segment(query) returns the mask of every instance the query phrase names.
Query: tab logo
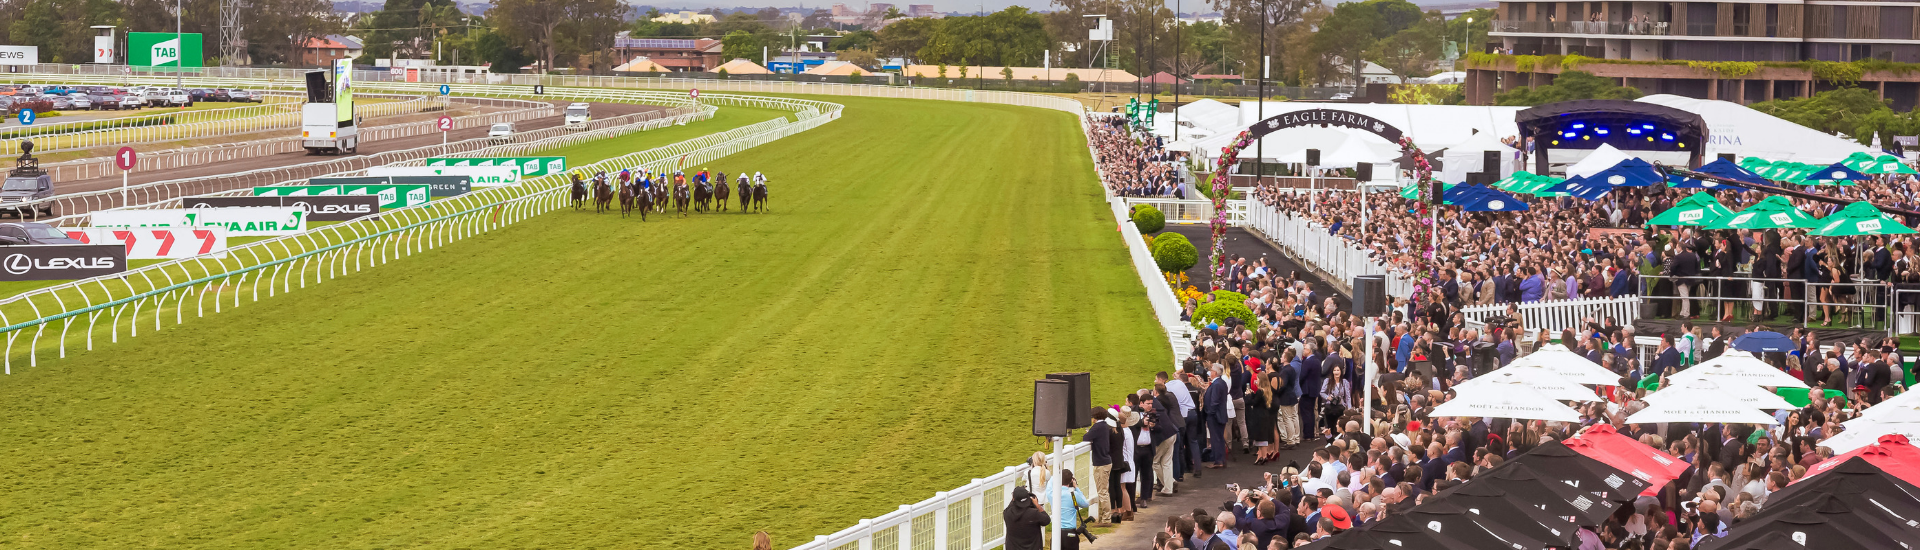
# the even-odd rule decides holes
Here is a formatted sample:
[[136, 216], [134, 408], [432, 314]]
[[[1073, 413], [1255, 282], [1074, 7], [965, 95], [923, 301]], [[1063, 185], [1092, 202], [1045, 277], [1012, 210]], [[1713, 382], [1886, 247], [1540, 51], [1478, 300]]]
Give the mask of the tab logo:
[[410, 190], [407, 195], [407, 203], [410, 205], [428, 202], [428, 194], [425, 188], [415, 188], [417, 189]]
[[1703, 211], [1699, 210], [1683, 212], [1679, 215], [1679, 221], [1686, 222], [1699, 220], [1703, 218]]
[[520, 170], [524, 173], [532, 174], [539, 172], [539, 162], [533, 159], [529, 159], [521, 165]]
[[564, 157], [561, 157], [548, 161], [547, 166], [547, 174], [557, 174], [565, 171], [565, 161]]
[[160, 42], [152, 46], [151, 51], [151, 64], [157, 66], [180, 61], [180, 38], [176, 38]]

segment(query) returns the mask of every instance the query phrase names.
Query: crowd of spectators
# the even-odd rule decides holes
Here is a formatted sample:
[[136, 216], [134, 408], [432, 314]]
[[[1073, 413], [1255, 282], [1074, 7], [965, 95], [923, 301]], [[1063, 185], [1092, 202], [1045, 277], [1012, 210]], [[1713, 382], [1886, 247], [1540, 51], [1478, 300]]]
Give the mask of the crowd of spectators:
[[1104, 182], [1112, 193], [1120, 196], [1185, 198], [1185, 192], [1180, 180], [1180, 154], [1166, 150], [1162, 138], [1134, 131], [1123, 117], [1090, 118], [1091, 144], [1096, 154], [1096, 161], [1105, 177]]
[[[1618, 189], [1593, 202], [1571, 197], [1543, 198], [1520, 196], [1531, 208], [1522, 212], [1466, 212], [1450, 207], [1439, 207], [1437, 222], [1418, 215], [1413, 201], [1394, 193], [1321, 192], [1310, 208], [1308, 198], [1291, 189], [1263, 188], [1255, 194], [1261, 202], [1291, 216], [1309, 218], [1368, 251], [1369, 255], [1403, 276], [1411, 275], [1430, 238], [1429, 223], [1439, 227], [1434, 265], [1446, 302], [1473, 305], [1645, 294], [1674, 297], [1663, 304], [1673, 316], [1733, 320], [1744, 307], [1747, 319], [1783, 316], [1825, 324], [1883, 322], [1886, 310], [1860, 306], [1888, 303], [1886, 292], [1865, 287], [1829, 286], [1822, 283], [1874, 283], [1920, 287], [1920, 264], [1908, 260], [1920, 243], [1913, 235], [1820, 237], [1801, 229], [1707, 230], [1691, 227], [1646, 228], [1646, 222], [1696, 190], [1660, 186]], [[1864, 200], [1893, 209], [1920, 210], [1920, 182], [1904, 175], [1846, 186], [1805, 188], [1843, 202], [1790, 199], [1814, 218], [1829, 215], [1848, 202]], [[1767, 197], [1762, 192], [1721, 192], [1715, 197], [1734, 212]], [[1906, 294], [1898, 306], [1915, 306], [1920, 294]], [[1919, 219], [1895, 218], [1913, 226]], [[1814, 304], [1805, 307], [1810, 287]], [[1643, 280], [1642, 272], [1661, 276]]]

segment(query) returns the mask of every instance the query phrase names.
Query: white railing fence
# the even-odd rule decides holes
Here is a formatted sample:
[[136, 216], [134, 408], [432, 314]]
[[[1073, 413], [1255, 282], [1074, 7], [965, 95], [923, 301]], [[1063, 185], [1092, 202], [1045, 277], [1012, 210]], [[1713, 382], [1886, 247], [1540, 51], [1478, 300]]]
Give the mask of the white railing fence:
[[[792, 550], [964, 550], [987, 549], [1003, 546], [1005, 541], [1005, 523], [1001, 512], [1010, 502], [1014, 488], [1022, 484], [1030, 465], [1022, 464], [1006, 467], [1000, 472], [986, 478], [977, 478], [958, 488], [937, 493], [932, 497], [871, 519], [865, 519], [853, 526], [832, 534], [817, 536], [813, 541], [797, 546]], [[1076, 479], [1088, 479], [1092, 472], [1090, 446], [1085, 442], [1066, 447], [1060, 454], [1049, 455], [1050, 460], [1062, 460], [1075, 474]], [[1088, 485], [1080, 488], [1086, 493], [1092, 488]], [[1091, 512], [1098, 517], [1098, 507]], [[1042, 490], [1029, 488], [1037, 494]]]
[[[1597, 322], [1612, 316], [1621, 326], [1630, 326], [1639, 317], [1642, 301], [1639, 296], [1622, 296], [1618, 297], [1601, 297], [1516, 303], [1512, 304], [1519, 312], [1528, 336], [1543, 330], [1553, 334], [1569, 329], [1580, 330], [1584, 325], [1585, 319], [1590, 318]], [[1508, 304], [1490, 304], [1463, 307], [1462, 312], [1469, 328], [1484, 328], [1487, 319], [1505, 315]]]
[[[56, 151], [93, 148], [120, 145], [213, 137], [299, 127], [301, 123], [301, 102], [270, 102], [258, 105], [115, 118], [92, 121], [78, 121], [18, 128], [0, 132], [0, 155], [18, 155], [21, 142], [29, 140], [35, 143], [35, 151]], [[393, 96], [395, 101], [358, 104], [354, 108], [358, 117], [380, 117], [417, 112], [439, 106], [424, 96]], [[368, 97], [389, 97], [370, 93]]]
[[[99, 332], [117, 343], [123, 322], [130, 338], [138, 335], [150, 310], [153, 330], [161, 330], [170, 316], [176, 326], [185, 323], [188, 308], [201, 318], [211, 305], [214, 313], [260, 299], [263, 285], [268, 297], [323, 282], [566, 207], [567, 181], [563, 174], [526, 179], [518, 186], [493, 188], [315, 229], [308, 232], [235, 246], [222, 258], [203, 256], [158, 263], [111, 276], [75, 281], [16, 295], [0, 301], [0, 332], [6, 335], [5, 367], [8, 374], [17, 349], [24, 347], [28, 365], [35, 365], [42, 350], [65, 356], [70, 339], [82, 338], [90, 351]], [[630, 154], [579, 167], [584, 170], [617, 170], [634, 166], [670, 164], [684, 158], [703, 163], [801, 132], [838, 118], [838, 108], [820, 101], [796, 100], [788, 109], [813, 114], [791, 122], [784, 119]], [[740, 101], [779, 101], [748, 97]]]
[[1321, 272], [1329, 284], [1348, 291], [1353, 277], [1361, 275], [1386, 275], [1386, 294], [1391, 297], [1406, 297], [1412, 294], [1412, 282], [1403, 275], [1371, 257], [1366, 251], [1346, 239], [1330, 234], [1327, 228], [1307, 219], [1290, 215], [1256, 201], [1250, 201], [1248, 208], [1248, 228], [1257, 232], [1301, 262], [1303, 266]]

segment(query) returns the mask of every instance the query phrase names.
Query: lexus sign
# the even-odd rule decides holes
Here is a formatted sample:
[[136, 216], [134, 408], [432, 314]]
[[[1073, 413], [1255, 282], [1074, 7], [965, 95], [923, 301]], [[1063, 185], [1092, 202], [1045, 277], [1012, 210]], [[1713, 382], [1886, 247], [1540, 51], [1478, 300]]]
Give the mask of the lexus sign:
[[13, 66], [34, 65], [39, 63], [38, 52], [38, 46], [26, 46], [0, 45], [0, 66]]
[[67, 280], [77, 280], [116, 274], [125, 271], [127, 266], [125, 246], [107, 244], [103, 245], [39, 245], [0, 247], [0, 281]]

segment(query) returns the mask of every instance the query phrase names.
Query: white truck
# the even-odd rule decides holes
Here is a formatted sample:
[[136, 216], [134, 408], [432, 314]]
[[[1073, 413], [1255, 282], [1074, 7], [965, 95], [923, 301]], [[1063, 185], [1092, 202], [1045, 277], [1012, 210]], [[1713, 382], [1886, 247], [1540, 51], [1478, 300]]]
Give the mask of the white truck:
[[[308, 101], [302, 107], [302, 146], [311, 154], [330, 154], [357, 153], [358, 129], [352, 107], [351, 89], [343, 81], [328, 82], [327, 71], [313, 71], [306, 74]], [[349, 78], [336, 69], [336, 79]]]
[[589, 103], [577, 102], [567, 106], [563, 113], [564, 119], [564, 126], [571, 130], [585, 130], [590, 119]]

